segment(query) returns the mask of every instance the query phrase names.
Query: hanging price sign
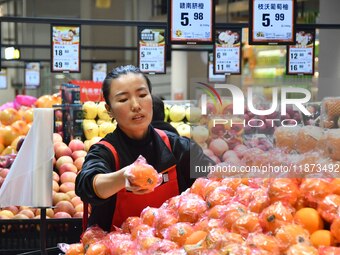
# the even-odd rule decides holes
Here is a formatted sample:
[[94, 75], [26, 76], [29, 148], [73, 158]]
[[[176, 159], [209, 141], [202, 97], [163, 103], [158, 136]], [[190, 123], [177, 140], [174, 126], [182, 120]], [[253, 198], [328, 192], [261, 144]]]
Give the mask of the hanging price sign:
[[93, 63], [92, 66], [92, 80], [96, 82], [103, 82], [107, 74], [107, 63]]
[[214, 47], [214, 74], [241, 74], [241, 45], [242, 39], [241, 41], [242, 29], [235, 29], [231, 30], [227, 29], [221, 30], [216, 30], [216, 35]]
[[225, 82], [226, 78], [225, 75], [218, 74], [214, 74], [214, 57], [213, 52], [209, 52], [208, 55], [208, 82]]
[[25, 64], [25, 84], [26, 88], [35, 88], [39, 87], [40, 83], [40, 63], [38, 62], [30, 62]]
[[81, 43], [80, 38], [80, 25], [70, 25], [66, 26], [58, 25], [51, 25], [52, 44], [51, 51], [52, 54], [51, 72], [67, 72], [80, 73], [80, 65], [81, 61], [80, 56], [80, 47]]
[[161, 74], [166, 72], [166, 59], [165, 28], [145, 28], [138, 27], [138, 65], [141, 71], [145, 73], [157, 73]]
[[169, 0], [170, 4], [169, 11], [170, 9], [169, 21], [170, 27], [169, 25], [170, 42], [173, 44], [211, 44], [213, 41], [213, 31], [215, 12], [215, 7], [214, 0]]
[[250, 15], [249, 44], [284, 44], [286, 45], [295, 43], [295, 12], [296, 0], [249, 0], [250, 5], [249, 9]]
[[314, 60], [315, 38], [315, 30], [305, 30], [303, 31], [297, 31], [296, 36], [296, 45], [292, 46], [288, 46], [287, 53], [287, 59], [286, 64], [287, 62], [286, 73], [289, 74], [301, 74], [314, 75]]

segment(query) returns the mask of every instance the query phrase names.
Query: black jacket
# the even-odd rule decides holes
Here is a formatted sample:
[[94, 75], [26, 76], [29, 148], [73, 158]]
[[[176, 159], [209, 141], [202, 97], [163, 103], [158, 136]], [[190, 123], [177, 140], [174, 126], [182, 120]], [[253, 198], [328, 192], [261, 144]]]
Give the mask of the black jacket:
[[[190, 171], [195, 171], [194, 164], [205, 166], [215, 164], [211, 159], [204, 154], [200, 146], [188, 138], [182, 137], [170, 132], [165, 131], [168, 136], [172, 149], [171, 153], [161, 138], [150, 125], [147, 137], [142, 140], [133, 140], [126, 136], [118, 126], [114, 132], [109, 134], [103, 139], [111, 143], [115, 148], [118, 154], [121, 168], [131, 164], [141, 155], [145, 157], [148, 163], [152, 165], [159, 173], [176, 163], [178, 184], [181, 193], [191, 186], [194, 181], [190, 176]], [[112, 218], [115, 209], [116, 195], [106, 199], [102, 199], [96, 196], [92, 184], [94, 176], [99, 173], [109, 173], [115, 171], [115, 164], [111, 151], [101, 144], [95, 144], [90, 149], [86, 157], [81, 171], [76, 178], [76, 194], [85, 202], [91, 204], [92, 208], [91, 214], [89, 220], [89, 226], [97, 224], [106, 231], [110, 230]]]

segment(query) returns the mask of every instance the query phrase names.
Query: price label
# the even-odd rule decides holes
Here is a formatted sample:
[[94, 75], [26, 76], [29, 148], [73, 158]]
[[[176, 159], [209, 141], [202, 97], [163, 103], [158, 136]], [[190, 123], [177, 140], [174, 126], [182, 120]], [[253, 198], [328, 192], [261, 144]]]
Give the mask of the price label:
[[52, 35], [52, 57], [51, 72], [80, 72], [80, 26], [63, 26], [51, 25]]
[[249, 44], [295, 44], [295, 4], [296, 0], [250, 0], [250, 15]]
[[92, 66], [92, 80], [96, 82], [103, 82], [107, 74], [107, 64], [105, 63], [93, 63]]
[[242, 29], [232, 30], [227, 30], [216, 30], [216, 35], [214, 47], [214, 74], [241, 74], [241, 41]]
[[213, 37], [213, 26], [214, 22], [215, 10], [214, 0], [170, 0], [170, 40], [172, 44], [197, 44], [212, 43]]
[[7, 87], [7, 71], [3, 69], [0, 72], [0, 89], [6, 89]]
[[138, 51], [138, 61], [140, 70], [145, 73], [165, 73], [165, 59], [166, 55], [165, 40], [165, 28], [158, 29], [154, 28], [139, 28]]
[[31, 63], [26, 63], [25, 68], [25, 86], [28, 88], [34, 88], [39, 87], [40, 83], [40, 63], [38, 62], [29, 62]]
[[208, 55], [208, 81], [211, 82], [225, 82], [225, 75], [215, 74], [214, 73], [214, 57], [213, 52], [209, 52]]
[[287, 74], [307, 74], [314, 75], [314, 56], [315, 34], [315, 30], [309, 30], [307, 31], [298, 31], [296, 34], [296, 45], [292, 46], [288, 46], [287, 53], [287, 66], [286, 70]]

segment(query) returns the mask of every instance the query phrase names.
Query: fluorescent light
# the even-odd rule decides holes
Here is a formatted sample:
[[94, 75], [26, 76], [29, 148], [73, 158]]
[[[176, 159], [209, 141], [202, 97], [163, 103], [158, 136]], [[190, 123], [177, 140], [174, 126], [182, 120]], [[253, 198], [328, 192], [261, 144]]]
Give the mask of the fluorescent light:
[[6, 48], [5, 49], [5, 59], [9, 60], [14, 59], [19, 59], [20, 57], [20, 52], [19, 50], [14, 48], [15, 47], [8, 47]]

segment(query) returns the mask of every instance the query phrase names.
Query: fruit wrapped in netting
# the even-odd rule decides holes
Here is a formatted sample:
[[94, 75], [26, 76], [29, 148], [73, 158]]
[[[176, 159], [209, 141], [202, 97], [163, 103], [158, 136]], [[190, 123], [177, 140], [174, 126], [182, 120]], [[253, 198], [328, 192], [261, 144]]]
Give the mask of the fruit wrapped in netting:
[[162, 174], [158, 173], [153, 167], [154, 166], [149, 165], [144, 157], [140, 155], [134, 163], [130, 165], [128, 169], [126, 170], [124, 174], [127, 180], [128, 180], [127, 189], [130, 187], [134, 189], [142, 190], [153, 191], [155, 187], [159, 186], [161, 184], [162, 180]]
[[[179, 195], [171, 198], [162, 204], [159, 208], [147, 207], [137, 216], [127, 218], [121, 227], [109, 233], [104, 232], [97, 227], [91, 227], [84, 233], [80, 245], [71, 245], [80, 255], [83, 248], [86, 254], [91, 254], [93, 250], [107, 252], [105, 254], [135, 254], [139, 255], [158, 254], [229, 254], [278, 254], [313, 254], [317, 251], [323, 254], [331, 254], [331, 250], [337, 252], [333, 242], [327, 242], [328, 238], [338, 241], [339, 235], [340, 217], [339, 212], [340, 204], [339, 183], [337, 179], [331, 178], [304, 178], [231, 178], [215, 179], [199, 178], [194, 183], [191, 188]], [[302, 214], [300, 210], [306, 208], [314, 212], [319, 217], [313, 217], [309, 214]], [[317, 230], [310, 231], [312, 224], [316, 225], [315, 218], [320, 223], [327, 223], [318, 225]], [[327, 245], [329, 248], [320, 248]]]

